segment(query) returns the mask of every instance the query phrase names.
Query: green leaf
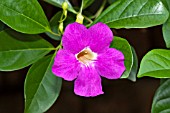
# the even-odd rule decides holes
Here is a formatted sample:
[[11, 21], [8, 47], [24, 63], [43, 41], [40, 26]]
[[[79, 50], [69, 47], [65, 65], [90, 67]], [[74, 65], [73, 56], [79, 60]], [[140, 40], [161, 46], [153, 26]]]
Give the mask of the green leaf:
[[111, 4], [115, 2], [117, 0], [108, 0], [109, 4]]
[[170, 113], [170, 79], [166, 79], [168, 80], [165, 80], [157, 90], [156, 92], [153, 100], [151, 113]]
[[95, 0], [83, 0], [83, 9], [84, 9], [91, 5], [94, 1]]
[[149, 76], [149, 77], [162, 78], [169, 78], [170, 76], [170, 50], [158, 49], [154, 49], [156, 50], [153, 50], [147, 53], [143, 58], [141, 62], [140, 67], [138, 74], [138, 77]]
[[122, 38], [114, 36], [114, 38], [113, 42], [112, 42], [110, 47], [112, 48], [116, 48], [116, 49], [121, 51], [124, 55], [125, 59], [124, 63], [125, 63], [126, 70], [123, 74], [121, 78], [128, 78], [129, 75], [131, 71], [133, 63], [133, 56], [130, 44], [129, 45], [128, 41]]
[[163, 84], [167, 79], [168, 81], [168, 78], [164, 79], [165, 78], [161, 79], [160, 80], [160, 84]]
[[75, 22], [76, 15], [72, 14], [68, 14], [66, 20], [64, 22], [64, 27], [65, 27], [69, 24]]
[[159, 25], [164, 23], [167, 19], [169, 15], [168, 11], [167, 10], [164, 6], [162, 2], [159, 0], [118, 0], [115, 2], [110, 6], [95, 20], [93, 24], [94, 24], [100, 21], [101, 22], [106, 23], [109, 27], [114, 28], [144, 28]]
[[0, 31], [4, 30], [5, 27], [4, 22], [3, 24], [0, 20]]
[[[170, 36], [169, 38], [170, 34], [170, 15], [168, 19], [166, 22], [165, 24], [164, 22], [162, 29], [163, 35], [164, 41], [165, 39], [166, 47], [169, 48], [170, 48]], [[168, 0], [162, 0], [164, 4], [167, 8], [170, 13], [170, 1]]]
[[62, 79], [54, 75], [51, 70], [52, 68], [52, 66], [55, 55], [50, 55], [41, 59], [37, 62], [31, 66], [26, 77], [24, 89], [25, 89], [25, 109], [25, 113], [42, 113], [48, 110], [53, 104], [56, 100], [59, 95], [62, 83]]
[[77, 13], [74, 9], [69, 1], [70, 0], [44, 0], [44, 1], [57, 7], [60, 7], [61, 9], [63, 2], [67, 2], [68, 6], [68, 10], [73, 13], [77, 14]]
[[[59, 32], [58, 33], [59, 21], [62, 14], [61, 10], [60, 12], [58, 12], [51, 18], [50, 23], [51, 28], [54, 33], [58, 34]], [[47, 35], [51, 38], [55, 40], [61, 40], [61, 36], [59, 36], [49, 33], [51, 32], [46, 32]]]
[[0, 20], [9, 26], [17, 31], [24, 33], [32, 34], [43, 33], [41, 32], [51, 31], [49, 25], [48, 21], [40, 5], [37, 0], [0, 0]]
[[132, 46], [133, 59], [133, 63], [131, 71], [129, 76], [128, 79], [134, 82], [136, 81], [137, 72], [138, 68], [138, 59], [135, 51], [133, 47]]
[[27, 35], [19, 33], [13, 31], [8, 29], [9, 30], [1, 31], [0, 34], [0, 71], [11, 71], [20, 69], [30, 65], [31, 64], [35, 62], [50, 52], [50, 51], [55, 49], [51, 44], [39, 36], [37, 35]]
[[[50, 21], [50, 25], [53, 32], [57, 34], [59, 34], [58, 30], [59, 24], [59, 22], [58, 22], [60, 19], [60, 17], [62, 13], [60, 10], [59, 12], [58, 12], [54, 15]], [[71, 14], [68, 14], [66, 20], [64, 22], [64, 27], [71, 23], [75, 22], [75, 15]], [[51, 32], [46, 32], [47, 35], [51, 38], [55, 40], [61, 40], [61, 36], [59, 36], [49, 33]]]

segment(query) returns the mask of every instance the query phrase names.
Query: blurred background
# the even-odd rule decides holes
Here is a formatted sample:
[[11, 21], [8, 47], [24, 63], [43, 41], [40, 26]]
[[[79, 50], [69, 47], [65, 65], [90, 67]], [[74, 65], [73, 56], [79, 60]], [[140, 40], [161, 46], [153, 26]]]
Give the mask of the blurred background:
[[[97, 97], [91, 98], [80, 97], [74, 94], [73, 89], [73, 82], [63, 81], [63, 84], [60, 95], [55, 103], [46, 113], [150, 113], [151, 106], [153, 97], [155, 92], [159, 85], [159, 79], [149, 78], [146, 77], [138, 79], [134, 82], [127, 80], [110, 80], [102, 78], [103, 89], [106, 94], [98, 96]], [[24, 81], [28, 68], [23, 69], [18, 71], [10, 72], [0, 72], [0, 113], [23, 113], [24, 109]], [[143, 29], [123, 29], [113, 30], [114, 35], [126, 38], [136, 51], [140, 63], [143, 56], [149, 51], [155, 48], [165, 48], [165, 46], [161, 32], [161, 26], [154, 27]], [[49, 20], [55, 13], [61, 9], [55, 7], [41, 0], [39, 1], [45, 12]], [[95, 0], [92, 7], [87, 8], [87, 10], [94, 14], [102, 2], [102, 0]], [[75, 7], [80, 5], [80, 0], [70, 0]], [[59, 43], [55, 41], [50, 39], [44, 34], [40, 35], [47, 39], [55, 45]]]

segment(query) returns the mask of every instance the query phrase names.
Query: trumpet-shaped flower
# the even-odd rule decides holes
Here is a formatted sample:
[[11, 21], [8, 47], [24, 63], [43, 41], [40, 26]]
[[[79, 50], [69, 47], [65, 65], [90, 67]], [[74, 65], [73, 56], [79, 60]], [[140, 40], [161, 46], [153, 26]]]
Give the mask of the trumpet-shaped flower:
[[83, 25], [75, 22], [76, 23], [69, 24], [66, 28], [62, 38], [62, 41], [63, 49], [59, 50], [55, 58], [54, 63], [52, 67], [52, 72], [57, 76], [61, 77], [67, 81], [71, 81], [75, 80], [74, 85], [74, 90], [75, 94], [82, 96], [89, 97], [97, 96], [98, 95], [103, 94], [101, 82], [101, 78], [100, 76], [110, 79], [119, 79], [125, 70], [124, 61], [124, 55], [119, 51], [113, 48], [109, 48], [110, 44], [113, 40], [113, 36], [112, 32], [108, 26], [100, 22], [92, 26], [88, 29]]

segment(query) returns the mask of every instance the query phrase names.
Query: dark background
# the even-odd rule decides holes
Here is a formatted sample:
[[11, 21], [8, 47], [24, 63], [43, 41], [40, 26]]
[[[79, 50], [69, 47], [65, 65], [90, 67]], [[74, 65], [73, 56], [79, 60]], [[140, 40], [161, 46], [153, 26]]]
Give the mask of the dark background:
[[[63, 81], [63, 84], [60, 95], [55, 103], [46, 113], [150, 113], [151, 106], [153, 97], [155, 92], [159, 85], [159, 79], [149, 78], [145, 77], [140, 79], [138, 78], [136, 82], [132, 82], [128, 80], [110, 80], [102, 78], [103, 89], [106, 94], [91, 98], [79, 97], [73, 93], [73, 82]], [[21, 70], [12, 72], [0, 72], [0, 113], [23, 113], [24, 109], [24, 81], [28, 68], [26, 68]], [[139, 61], [141, 60], [143, 56], [150, 50], [156, 48], [166, 48], [162, 37], [161, 30], [161, 26], [156, 26], [158, 27], [154, 27], [143, 29], [121, 29], [117, 30], [113, 29], [114, 35], [126, 38], [129, 42], [136, 50]], [[54, 7], [40, 0], [39, 0], [49, 20], [59, 9]], [[87, 9], [93, 13], [97, 10], [98, 6], [100, 6], [102, 0], [95, 0], [95, 8], [94, 6]], [[75, 6], [81, 4], [75, 0], [72, 0], [72, 4]], [[58, 43], [54, 41], [49, 39], [52, 43]], [[46, 38], [46, 35], [42, 34], [41, 35]]]

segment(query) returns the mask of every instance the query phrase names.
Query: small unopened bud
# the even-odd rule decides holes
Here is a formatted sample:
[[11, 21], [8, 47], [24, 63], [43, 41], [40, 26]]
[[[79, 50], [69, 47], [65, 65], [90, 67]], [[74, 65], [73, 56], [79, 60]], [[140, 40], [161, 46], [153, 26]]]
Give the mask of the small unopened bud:
[[77, 15], [76, 22], [81, 23], [79, 24], [83, 24], [83, 20], [84, 18], [81, 13], [78, 13]]
[[67, 10], [68, 6], [68, 3], [67, 2], [63, 2], [62, 5], [63, 10]]
[[59, 25], [59, 30], [62, 34], [63, 32], [63, 23], [62, 21]]
[[63, 10], [64, 17], [65, 16], [67, 16], [67, 10]]

